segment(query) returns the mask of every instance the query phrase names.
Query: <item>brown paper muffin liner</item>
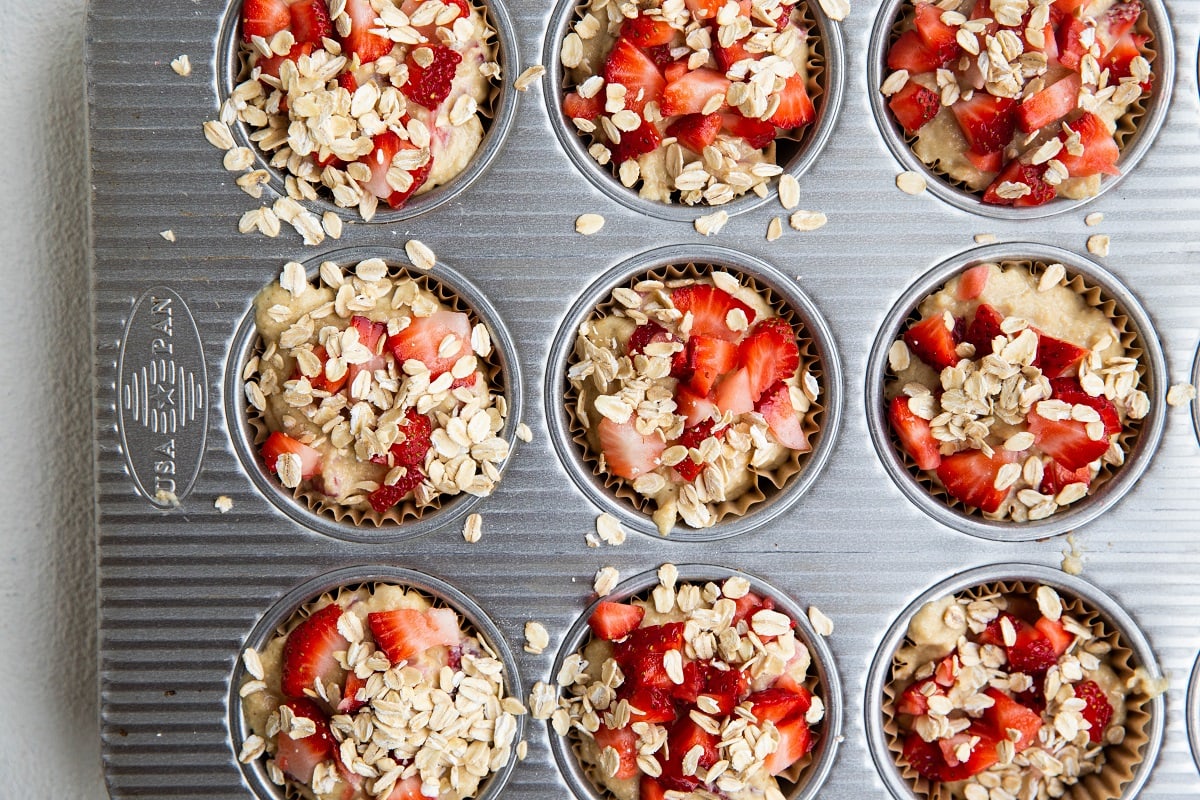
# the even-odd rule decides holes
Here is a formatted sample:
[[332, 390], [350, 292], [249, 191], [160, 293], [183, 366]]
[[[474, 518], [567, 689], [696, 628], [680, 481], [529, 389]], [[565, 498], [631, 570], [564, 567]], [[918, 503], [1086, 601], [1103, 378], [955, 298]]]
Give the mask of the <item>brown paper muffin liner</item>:
[[[367, 502], [351, 505], [336, 501], [311, 487], [306, 479], [292, 493], [292, 497], [310, 512], [331, 518], [338, 523], [379, 528], [422, 519], [427, 514], [436, 513], [449, 495], [442, 494], [434, 495], [428, 505], [421, 506], [415, 503], [411, 495], [384, 513], [376, 512]], [[467, 314], [473, 326], [482, 322], [486, 324], [465, 301], [444, 284], [429, 274], [389, 263], [387, 277], [393, 280], [409, 278], [421, 288], [433, 294], [450, 310]], [[478, 357], [482, 371], [492, 391], [500, 397], [506, 397], [507, 387], [497, 349], [494, 345], [488, 357]], [[245, 408], [255, 454], [272, 431], [262, 413], [248, 403]], [[251, 359], [263, 354], [266, 346], [261, 336], [257, 336], [250, 352]], [[310, 281], [310, 285], [320, 287], [320, 277]]]
[[[600, 765], [585, 758], [582, 735], [576, 727], [572, 727], [568, 735], [568, 739], [573, 755], [581, 766], [587, 779], [600, 795], [607, 800], [617, 800], [616, 796], [605, 787]], [[775, 776], [784, 796], [790, 796], [803, 782], [807, 769], [813, 764], [813, 753], [817, 750], [814, 743], [815, 748], [787, 769]], [[824, 700], [819, 678], [815, 669], [811, 668], [803, 685], [815, 696], [819, 696]], [[650, 601], [650, 591], [648, 590], [627, 599]], [[821, 730], [813, 731], [814, 742], [820, 741]], [[809, 647], [809, 651], [815, 666], [817, 655], [813, 648]], [[578, 652], [582, 651], [593, 638], [589, 636], [582, 644]], [[798, 641], [808, 647], [807, 643], [799, 639]], [[817, 728], [823, 727], [823, 723], [819, 723]], [[687, 581], [679, 585], [688, 585]]]
[[[755, 281], [751, 275], [731, 267], [689, 262], [659, 267], [633, 277], [623, 285], [631, 289], [644, 280], [657, 280], [666, 283], [682, 280], [703, 280], [718, 270], [728, 272], [765, 300], [775, 313], [796, 329], [800, 355], [799, 375], [810, 372], [819, 383], [822, 376], [821, 362], [807, 327], [791, 307], [771, 290]], [[801, 472], [809, 459], [819, 446], [823, 413], [822, 392], [804, 415], [802, 425], [812, 447], [806, 454], [792, 451], [784, 462], [771, 470], [759, 471], [747, 466], [756, 476], [756, 480], [739, 496], [710, 507], [718, 524], [726, 519], [744, 516], [759, 504], [770, 501], [780, 494], [791, 478]], [[600, 455], [594, 451], [579, 411], [584, 399], [577, 388], [568, 380], [564, 396], [569, 422], [568, 429], [583, 461], [603, 483], [605, 489], [640, 513], [649, 516], [655, 509], [654, 501], [635, 492], [631, 482], [600, 470]], [[610, 295], [587, 319], [594, 320], [613, 315], [622, 315], [621, 305]], [[576, 363], [578, 355], [573, 349], [568, 367]]]
[[[1138, 387], [1145, 391], [1146, 366], [1142, 361], [1143, 350], [1139, 334], [1132, 329], [1132, 322], [1118, 309], [1115, 301], [1105, 296], [1101, 288], [1089, 286], [1082, 275], [1068, 273], [1059, 284], [1069, 288], [1085, 300], [1087, 304], [1103, 312], [1110, 320], [1120, 335], [1120, 341], [1128, 357], [1137, 359]], [[980, 518], [985, 517], [979, 509], [969, 507], [947, 493], [939, 481], [918, 467], [901, 445], [894, 431], [889, 427], [889, 436], [909, 472], [918, 483], [948, 506]], [[1123, 428], [1117, 440], [1126, 455], [1132, 451], [1143, 421], [1130, 418], [1123, 421]], [[1088, 497], [1094, 496], [1100, 488], [1117, 474], [1122, 466], [1103, 463], [1090, 485]], [[1048, 264], [1042, 261], [1010, 260], [996, 262], [1002, 269], [1023, 268], [1036, 277], [1044, 272]], [[921, 320], [915, 307], [901, 328], [906, 330], [911, 324]], [[885, 374], [885, 383], [896, 380], [890, 367]], [[1075, 503], [1070, 507], [1080, 507], [1087, 499]]]
[[[1131, 781], [1137, 768], [1143, 761], [1142, 751], [1149, 741], [1148, 727], [1151, 721], [1150, 698], [1138, 683], [1126, 696], [1125, 736], [1121, 744], [1104, 746], [1106, 761], [1100, 772], [1085, 776], [1075, 785], [1066, 787], [1062, 800], [1121, 800], [1123, 787]], [[1121, 631], [1111, 629], [1098, 611], [1079, 598], [1060, 594], [1064, 613], [1091, 630], [1096, 640], [1106, 642], [1111, 648], [1106, 661], [1123, 684], [1134, 677], [1134, 656]], [[887, 746], [904, 778], [916, 797], [931, 800], [951, 800], [952, 794], [945, 785], [929, 781], [914, 770], [903, 756], [902, 732], [896, 720], [895, 711], [896, 698], [904, 687], [896, 684], [894, 678], [885, 685], [882, 709]], [[1000, 595], [1023, 600], [1036, 607], [1035, 593], [1038, 584], [1017, 580], [989, 582], [961, 592], [955, 596], [976, 599]], [[899, 665], [893, 662], [893, 670]]]
[[[1127, 143], [1137, 131], [1140, 123], [1147, 113], [1146, 101], [1153, 95], [1158, 80], [1162, 77], [1156, 75], [1149, 94], [1144, 94], [1131, 104], [1125, 114], [1117, 120], [1114, 135], [1119, 150], [1123, 153]], [[1144, 8], [1135, 25], [1135, 31], [1149, 38], [1139, 48], [1140, 54], [1153, 66], [1157, 56], [1154, 34], [1149, 25], [1147, 12]], [[902, 15], [898, 16], [892, 25], [889, 46], [905, 31], [913, 28], [915, 24], [915, 8], [910, 4], [906, 4]], [[982, 196], [983, 189], [975, 190], [962, 181], [955, 180], [940, 167], [940, 160], [925, 164], [928, 169], [946, 183], [969, 193]], [[901, 131], [901, 135], [911, 148], [918, 138]]]
[[[795, 25], [806, 32], [809, 56], [806, 66], [806, 90], [819, 116], [822, 111], [824, 97], [829, 78], [825, 45], [807, 0], [801, 0], [793, 6], [798, 14]], [[773, 162], [785, 167], [804, 150], [809, 134], [815, 127], [815, 121], [800, 129], [778, 134], [774, 143], [768, 146], [767, 151]], [[580, 4], [576, 8], [575, 22], [591, 11], [591, 4]], [[563, 93], [575, 90], [576, 83], [564, 82]], [[609, 167], [614, 179], [619, 181], [617, 165], [609, 163]], [[710, 205], [705, 200], [688, 207], [702, 207]], [[677, 199], [672, 199], [671, 205], [681, 205]], [[578, 132], [580, 136], [586, 137], [590, 135]]]

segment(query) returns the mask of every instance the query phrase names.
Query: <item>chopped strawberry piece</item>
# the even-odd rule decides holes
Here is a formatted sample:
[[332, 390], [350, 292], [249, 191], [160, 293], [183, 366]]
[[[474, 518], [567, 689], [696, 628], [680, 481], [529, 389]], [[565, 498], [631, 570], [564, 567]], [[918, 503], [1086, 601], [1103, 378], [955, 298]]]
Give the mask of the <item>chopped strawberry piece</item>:
[[[1098, 173], [1119, 175], [1120, 171], [1116, 166], [1120, 151], [1112, 134], [1104, 121], [1090, 112], [1086, 112], [1067, 126], [1078, 135], [1084, 151], [1079, 156], [1072, 155], [1065, 146], [1056, 157], [1073, 177], [1083, 177]], [[1069, 141], [1070, 135], [1065, 128], [1060, 135], [1060, 139], [1065, 142]]]
[[383, 484], [368, 495], [368, 501], [373, 509], [378, 513], [384, 513], [393, 507], [411, 493], [423, 482], [425, 477], [421, 469], [416, 466], [406, 467], [406, 473], [399, 477], [394, 484]]
[[777, 132], [775, 126], [770, 122], [758, 119], [748, 118], [735, 110], [720, 114], [723, 129], [733, 136], [739, 137], [746, 141], [747, 145], [755, 149], [765, 148], [775, 140]]
[[328, 354], [326, 348], [320, 344], [313, 348], [313, 354], [321, 361], [321, 371], [316, 375], [309, 378], [310, 385], [314, 391], [327, 392], [331, 394], [338, 392], [347, 381], [348, 371], [343, 373], [339, 379], [332, 380], [327, 377], [326, 368], [328, 361]]
[[[680, 438], [679, 444], [690, 449], [699, 448], [702, 442], [714, 435], [712, 431], [715, 421], [710, 418], [699, 423], [692, 427], [687, 427]], [[690, 456], [685, 458], [675, 466], [676, 471], [687, 481], [693, 481], [705, 468], [707, 464], [694, 462]], [[726, 429], [722, 429], [716, 433], [717, 438], [723, 438]], [[722, 340], [712, 340], [718, 342]]]
[[982, 155], [1004, 148], [1011, 140], [1016, 127], [1016, 101], [1010, 98], [997, 97], [984, 92], [975, 92], [970, 100], [961, 99], [954, 103], [951, 108], [971, 149]]
[[999, 172], [1004, 163], [1004, 154], [1002, 150], [997, 150], [987, 154], [980, 154], [971, 149], [967, 149], [964, 154], [968, 161], [981, 173], [994, 173]]
[[650, 343], [657, 342], [673, 341], [674, 337], [663, 327], [655, 322], [651, 321], [637, 327], [630, 336], [626, 346], [627, 352], [630, 356], [641, 354]]
[[370, 31], [377, 27], [375, 20], [377, 16], [369, 0], [346, 0], [345, 11], [351, 22], [350, 34], [342, 38], [343, 52], [347, 59], [356, 54], [362, 64], [371, 63], [390, 53], [393, 47], [393, 41]]
[[674, 307], [684, 314], [692, 313], [692, 321], [690, 335], [704, 335], [734, 341], [740, 338], [740, 334], [733, 331], [726, 322], [730, 311], [740, 309], [745, 315], [749, 323], [753, 323], [755, 316], [754, 310], [744, 303], [723, 290], [707, 284], [692, 284], [675, 289], [671, 294], [671, 300]]
[[1052, 8], [1060, 13], [1068, 16], [1072, 14], [1086, 2], [1086, 0], [1053, 0], [1053, 4]]
[[336, 652], [346, 650], [350, 643], [338, 632], [337, 624], [343, 612], [342, 608], [336, 604], [331, 603], [313, 614], [290, 632], [284, 644], [281, 673], [281, 688], [286, 697], [303, 698], [307, 692], [313, 692], [315, 681], [320, 680], [323, 686], [328, 683], [341, 684], [343, 672], [335, 657]]
[[306, 41], [294, 44], [286, 55], [275, 55], [264, 58], [260, 57], [256, 63], [261, 75], [279, 78], [282, 65], [286, 60], [297, 64], [301, 57], [311, 55], [314, 46]]
[[791, 401], [790, 390], [786, 384], [780, 382], [767, 389], [757, 403], [756, 409], [764, 418], [772, 435], [784, 446], [799, 452], [807, 452], [812, 449], [807, 434], [803, 428], [802, 422]]
[[747, 413], [755, 409], [755, 401], [752, 395], [749, 374], [747, 370], [743, 368], [728, 374], [719, 383], [716, 389], [715, 398], [716, 405], [721, 412], [729, 412], [735, 414]]
[[269, 40], [280, 31], [289, 27], [292, 19], [286, 0], [244, 0], [242, 8], [242, 34], [244, 41], [249, 42], [254, 35]]
[[920, 775], [930, 781], [938, 781], [945, 766], [941, 751], [936, 744], [924, 741], [917, 732], [910, 732], [905, 738], [902, 754], [905, 761]]
[[1035, 627], [1021, 619], [1009, 614], [1006, 616], [1015, 629], [1016, 635], [1013, 645], [1006, 647], [1009, 668], [1013, 671], [1039, 676], [1057, 663], [1057, 654], [1051, 640]]
[[409, 607], [369, 613], [367, 621], [376, 643], [387, 655], [392, 664], [408, 661], [434, 647], [457, 645], [462, 638], [455, 612], [448, 609], [432, 608], [421, 612]]
[[903, 338], [909, 349], [928, 365], [939, 371], [956, 364], [959, 360], [956, 350], [957, 344], [953, 330], [947, 327], [943, 314], [935, 314], [913, 325], [903, 334]]
[[652, 152], [657, 149], [661, 141], [661, 136], [656, 125], [648, 121], [644, 121], [639, 128], [631, 132], [622, 132], [620, 142], [612, 145], [612, 160], [618, 164], [631, 159], [635, 159], [644, 154]]
[[960, 667], [958, 658], [955, 652], [941, 660], [936, 669], [933, 677], [936, 684], [942, 687], [949, 688], [955, 684]]
[[654, 778], [644, 773], [639, 781], [638, 800], [665, 800], [666, 796], [666, 789]]
[[[897, 713], [910, 715], [915, 717], [925, 715], [928, 711], [928, 701], [930, 696], [944, 694], [931, 677], [916, 682], [905, 688], [896, 702]], [[933, 689], [925, 689], [932, 685]], [[930, 694], [925, 693], [930, 690]]]
[[1074, 685], [1075, 696], [1086, 703], [1086, 707], [1080, 712], [1090, 725], [1089, 738], [1092, 743], [1102, 742], [1105, 729], [1113, 717], [1113, 708], [1105, 692], [1095, 681], [1087, 680]]
[[707, 396], [719, 378], [738, 366], [739, 356], [739, 346], [733, 342], [716, 337], [693, 334], [687, 343], [685, 364], [691, 371], [691, 377], [687, 384], [689, 390], [700, 396]]
[[804, 716], [797, 716], [776, 725], [780, 739], [777, 749], [764, 760], [764, 768], [770, 775], [778, 775], [809, 753], [815, 744], [815, 740]]
[[431, 447], [432, 422], [428, 416], [420, 413], [415, 407], [411, 407], [406, 411], [404, 420], [400, 423], [399, 428], [403, 438], [393, 444], [389, 450], [390, 461], [389, 466], [422, 467], [427, 454]]
[[358, 691], [366, 686], [366, 681], [358, 677], [354, 670], [347, 671], [341, 700], [337, 706], [338, 713], [353, 714], [366, 705], [366, 701], [358, 698]]
[[711, 99], [718, 96], [723, 98], [732, 82], [721, 73], [712, 69], [702, 67], [690, 71], [667, 85], [662, 92], [660, 103], [660, 110], [663, 116], [703, 113]]
[[727, 72], [738, 62], [744, 60], [760, 60], [764, 54], [760, 53], [750, 53], [745, 46], [745, 40], [734, 41], [728, 46], [724, 46], [714, 37], [712, 48], [713, 54], [719, 67], [722, 72]]
[[748, 592], [744, 596], [735, 600], [735, 613], [733, 619], [735, 625], [743, 621], [748, 621], [758, 611], [764, 608], [774, 609], [774, 602], [770, 597], [764, 598], [752, 592]]
[[[940, 779], [945, 782], [952, 782], [964, 780], [985, 770], [1000, 760], [997, 746], [999, 741], [996, 735], [979, 723], [975, 723], [966, 731], [956, 735], [951, 740], [939, 740], [946, 766], [941, 772]], [[976, 742], [967, 761], [960, 763], [955, 756], [951, 764], [951, 758], [946, 757], [946, 750], [955, 751], [962, 743], [974, 739]]]
[[601, 451], [604, 457], [607, 471], [616, 476], [632, 480], [642, 475], [653, 471], [661, 465], [661, 455], [666, 445], [658, 435], [644, 436], [636, 430], [632, 421], [622, 424], [615, 423], [608, 419], [602, 417], [598, 426], [598, 435]]
[[1055, 461], [1051, 460], [1046, 464], [1041, 482], [1038, 491], [1044, 495], [1054, 496], [1068, 485], [1075, 483], [1082, 483], [1089, 486], [1092, 478], [1090, 468], [1085, 466], [1073, 471], [1067, 470]]
[[1110, 445], [1106, 435], [1095, 441], [1088, 436], [1085, 423], [1069, 419], [1065, 420], [1050, 420], [1038, 414], [1036, 407], [1028, 414], [1028, 429], [1034, 436], [1037, 447], [1056, 461], [1067, 471], [1079, 470], [1104, 455]]
[[807, 92], [804, 79], [799, 75], [792, 75], [786, 79], [784, 86], [780, 93], [780, 101], [777, 111], [771, 116], [769, 121], [780, 128], [786, 130], [798, 128], [811, 123], [815, 118], [815, 108]]
[[359, 85], [354, 73], [349, 71], [339, 74], [337, 79], [339, 86], [352, 94], [357, 91]]
[[811, 705], [811, 694], [806, 691], [802, 694], [778, 688], [770, 688], [750, 694], [745, 700], [751, 705], [751, 712], [760, 724], [770, 721], [778, 725], [786, 720], [806, 713]]
[[[423, 45], [409, 53], [405, 60], [408, 70], [408, 80], [401, 88], [406, 97], [410, 100], [432, 110], [437, 108], [449, 95], [455, 73], [462, 60], [462, 55], [455, 50], [444, 45]], [[422, 67], [416, 58], [417, 51], [428, 48], [432, 53], [432, 61], [426, 66]]]
[[726, 715], [732, 713], [734, 708], [741, 702], [748, 692], [749, 680], [744, 673], [736, 669], [712, 669], [709, 673], [704, 693], [715, 701], [719, 709], [719, 714]]
[[965, 340], [973, 345], [976, 350], [975, 357], [979, 359], [993, 352], [993, 342], [996, 337], [1003, 334], [1001, 327], [1004, 316], [991, 306], [983, 302], [977, 308], [973, 319], [967, 330]]
[[609, 601], [601, 601], [587, 622], [595, 635], [604, 640], [612, 641], [624, 638], [639, 625], [645, 614], [645, 609], [640, 606]]
[[[1016, 207], [1024, 207], [1041, 205], [1057, 197], [1056, 189], [1044, 181], [1043, 177], [1046, 171], [1046, 165], [1027, 165], [1017, 159], [1013, 159], [986, 189], [982, 199], [984, 203], [996, 205], [1012, 205]], [[1007, 183], [1022, 184], [1030, 188], [1029, 193], [1015, 199], [1003, 197], [999, 192], [1002, 185]]]
[[279, 458], [285, 454], [293, 454], [299, 456], [301, 463], [301, 479], [308, 479], [319, 473], [321, 466], [321, 456], [320, 452], [281, 432], [276, 431], [271, 433], [261, 447], [261, 454], [269, 471], [276, 472]]
[[1017, 108], [1017, 118], [1022, 131], [1033, 132], [1062, 119], [1076, 108], [1082, 83], [1078, 73], [1072, 72], [1037, 93], [1023, 100]]
[[590, 98], [584, 98], [576, 92], [571, 92], [565, 95], [563, 103], [563, 109], [565, 116], [569, 119], [582, 119], [594, 121], [604, 113], [604, 96], [598, 93]]
[[928, 47], [916, 30], [908, 30], [900, 35], [892, 44], [888, 52], [887, 59], [888, 69], [893, 71], [903, 69], [914, 75], [933, 71], [945, 65], [946, 61], [935, 51]]
[[606, 83], [626, 86], [625, 104], [628, 109], [640, 114], [646, 103], [660, 100], [666, 83], [657, 66], [635, 44], [624, 38], [618, 38], [605, 63], [604, 76]]
[[991, 459], [981, 451], [970, 449], [944, 457], [935, 472], [949, 494], [966, 505], [990, 513], [997, 511], [1008, 495], [1009, 489], [999, 490], [994, 487], [997, 474], [1004, 461], [999, 452]]
[[991, 273], [989, 265], [985, 264], [979, 264], [964, 271], [959, 277], [956, 293], [957, 298], [963, 301], [977, 299], [985, 289]]
[[944, 9], [931, 3], [917, 2], [915, 6], [915, 28], [924, 43], [940, 60], [943, 65], [958, 57], [963, 52], [957, 41], [957, 28], [944, 24], [941, 19]]
[[676, 685], [672, 684], [671, 693], [673, 698], [687, 704], [694, 704], [699, 696], [704, 690], [707, 678], [708, 667], [706, 662], [688, 661], [683, 666], [683, 683]]
[[[1037, 736], [1043, 724], [1040, 714], [1024, 706], [996, 688], [988, 687], [984, 693], [995, 702], [992, 706], [984, 710], [983, 718], [995, 730], [1013, 742], [1016, 752], [1021, 752], [1037, 741]], [[1017, 734], [1014, 738], [1013, 731]]]
[[714, 142], [722, 126], [722, 119], [721, 115], [714, 113], [709, 115], [699, 114], [688, 114], [681, 117], [669, 125], [666, 130], [666, 135], [678, 139], [680, 144], [696, 153], [701, 153], [705, 148]]
[[686, 59], [681, 59], [667, 64], [661, 69], [667, 85], [679, 79], [690, 70]]
[[725, 0], [684, 0], [685, 5], [695, 19], [700, 20], [715, 18], [720, 10], [725, 4]]
[[642, 14], [632, 18], [627, 18], [622, 24], [620, 30], [620, 36], [641, 48], [649, 48], [670, 43], [676, 32], [672, 26], [660, 17], [653, 17]]
[[1100, 46], [1102, 57], [1108, 54], [1115, 48], [1122, 37], [1131, 31], [1142, 12], [1142, 7], [1139, 0], [1132, 0], [1128, 2], [1120, 2], [1109, 7], [1097, 23], [1096, 27], [1095, 40]]
[[1080, 385], [1078, 379], [1068, 377], [1051, 379], [1051, 396], [1068, 403], [1087, 405], [1097, 411], [1105, 425], [1105, 432], [1110, 435], [1121, 432], [1122, 428], [1119, 412], [1115, 405], [1103, 395], [1093, 396], [1087, 394]]
[[1089, 355], [1089, 351], [1078, 347], [1071, 343], [1050, 336], [1038, 330], [1038, 349], [1032, 365], [1038, 367], [1047, 378], [1054, 379], [1059, 377], [1076, 366], [1081, 360]]
[[287, 700], [283, 705], [288, 707], [294, 716], [306, 718], [314, 722], [315, 732], [301, 738], [293, 738], [285, 731], [280, 731], [276, 738], [275, 764], [287, 775], [304, 784], [310, 783], [316, 766], [325, 761], [333, 758], [337, 745], [331, 734], [325, 715], [314, 702], [305, 698]]
[[799, 351], [794, 329], [783, 318], [773, 317], [764, 320], [755, 325], [737, 348], [737, 359], [739, 364], [747, 369], [750, 379], [751, 394], [756, 400], [771, 386], [794, 376], [799, 366]]
[[409, 359], [421, 361], [429, 370], [432, 379], [451, 369], [457, 360], [471, 353], [471, 320], [465, 313], [441, 310], [428, 317], [411, 317], [409, 326], [387, 338], [387, 346], [392, 352], [399, 366]]
[[707, 397], [699, 395], [693, 392], [685, 385], [681, 385], [678, 389], [676, 395], [677, 413], [685, 417], [685, 426], [694, 426], [705, 420], [710, 420], [719, 414], [719, 410], [714, 402]]
[[1059, 62], [1069, 70], [1078, 70], [1084, 55], [1088, 53], [1089, 48], [1083, 44], [1082, 35], [1088, 27], [1081, 18], [1071, 17], [1059, 28], [1056, 34], [1056, 40], [1059, 52]]
[[631, 722], [662, 723], [673, 722], [677, 717], [674, 700], [669, 689], [650, 686], [641, 686], [631, 682], [632, 689], [627, 696], [622, 692], [618, 693], [621, 698], [627, 700], [631, 708]]
[[[1127, 32], [1117, 41], [1112, 49], [1100, 60], [1100, 68], [1109, 70], [1109, 85], [1118, 83], [1120, 79], [1132, 75], [1132, 60], [1141, 55], [1144, 47], [1149, 39], [1146, 35]], [[1141, 84], [1142, 92], [1149, 92], [1152, 87], [1149, 80]]]
[[683, 756], [696, 747], [700, 747], [699, 766], [706, 769], [719, 761], [719, 749], [720, 737], [706, 731], [688, 716], [684, 716], [673, 725], [668, 735], [667, 748], [659, 751], [658, 756], [663, 771], [658, 781], [666, 788], [686, 792], [692, 791], [701, 785], [699, 779], [694, 776], [684, 774], [682, 768]]
[[[386, 800], [430, 800], [421, 792], [422, 784], [420, 775], [414, 775], [397, 782], [392, 791], [386, 798]], [[344, 769], [344, 765], [339, 761], [339, 767]], [[350, 795], [353, 796], [353, 790]]]
[[1060, 620], [1052, 620], [1046, 617], [1041, 617], [1035, 624], [1035, 628], [1045, 636], [1050, 643], [1056, 655], [1060, 656], [1068, 650], [1075, 639], [1074, 635], [1068, 632]]
[[360, 160], [370, 168], [373, 177], [362, 184], [365, 189], [395, 208], [401, 207], [407, 199], [424, 184], [433, 165], [432, 157], [422, 166], [410, 172], [412, 182], [408, 189], [402, 192], [396, 190], [388, 180], [388, 172], [392, 169], [394, 157], [402, 150], [416, 149], [414, 144], [401, 138], [391, 130], [386, 130], [373, 138], [373, 150]]
[[614, 658], [625, 667], [635, 659], [649, 653], [664, 653], [669, 650], [681, 650], [685, 645], [683, 623], [668, 623], [632, 629], [627, 640], [618, 643], [614, 648]]
[[615, 773], [611, 773], [611, 777], [621, 780], [632, 779], [641, 773], [637, 763], [638, 753], [638, 736], [630, 726], [614, 729], [601, 725], [592, 735], [597, 748], [601, 753], [605, 749], [611, 747], [618, 755], [618, 765]]
[[290, 6], [290, 22], [292, 32], [297, 42], [307, 42], [317, 45], [322, 45], [322, 39], [333, 37], [333, 30], [324, 0], [303, 0]]
[[941, 462], [939, 443], [933, 437], [929, 422], [913, 413], [910, 409], [907, 396], [899, 395], [892, 400], [889, 406], [889, 420], [900, 444], [921, 470], [936, 470]]
[[906, 134], [912, 135], [936, 116], [941, 107], [938, 95], [911, 79], [902, 89], [893, 95], [887, 103]]

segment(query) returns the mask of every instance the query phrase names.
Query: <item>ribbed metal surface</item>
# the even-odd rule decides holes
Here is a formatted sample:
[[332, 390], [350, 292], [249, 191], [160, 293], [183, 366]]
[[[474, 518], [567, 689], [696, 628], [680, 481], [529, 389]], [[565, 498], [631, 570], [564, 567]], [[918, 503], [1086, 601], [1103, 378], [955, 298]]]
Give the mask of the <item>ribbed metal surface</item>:
[[[847, 400], [832, 457], [812, 488], [788, 514], [747, 535], [712, 544], [684, 544], [632, 534], [624, 547], [593, 550], [583, 544], [597, 513], [561, 468], [549, 443], [542, 395], [549, 344], [574, 300], [603, 271], [655, 246], [703, 242], [689, 224], [648, 219], [608, 198], [577, 172], [553, 134], [540, 90], [520, 94], [514, 127], [493, 166], [465, 195], [428, 215], [394, 225], [348, 225], [343, 239], [313, 250], [286, 234], [274, 240], [237, 234], [237, 217], [257, 204], [238, 190], [199, 130], [216, 113], [216, 42], [223, 4], [173, 0], [134, 4], [93, 0], [88, 47], [93, 246], [102, 719], [104, 765], [113, 797], [249, 798], [230, 740], [226, 703], [235, 657], [259, 617], [294, 586], [332, 569], [359, 564], [394, 564], [440, 576], [476, 599], [510, 641], [526, 683], [548, 675], [558, 641], [589, 601], [594, 570], [609, 563], [629, 577], [666, 561], [712, 563], [751, 571], [806, 604], [820, 605], [838, 624], [830, 643], [845, 693], [844, 741], [822, 797], [853, 799], [886, 794], [867, 751], [862, 719], [868, 666], [889, 625], [914, 597], [962, 569], [1010, 560], [1057, 566], [1066, 540], [1008, 543], [982, 541], [940, 526], [906, 500], [885, 472], [870, 444], [862, 389], [868, 352], [881, 322], [909, 282], [988, 232], [1008, 241], [1037, 241], [1083, 252], [1090, 233], [1112, 234], [1112, 255], [1100, 261], [1142, 301], [1161, 337], [1172, 383], [1189, 379], [1200, 332], [1200, 111], [1194, 70], [1200, 3], [1169, 1], [1180, 67], [1166, 124], [1137, 169], [1086, 209], [1034, 222], [992, 220], [955, 210], [930, 195], [908, 198], [892, 185], [898, 167], [874, 125], [868, 97], [866, 49], [876, 7], [861, 1], [843, 26], [847, 66], [845, 98], [829, 144], [801, 182], [802, 207], [827, 213], [827, 227], [766, 243], [767, 222], [782, 211], [773, 202], [734, 218], [713, 243], [747, 252], [795, 276], [831, 326], [843, 364]], [[258, 493], [234, 456], [222, 409], [224, 368], [234, 333], [254, 294], [277, 275], [283, 262], [349, 246], [400, 245], [415, 235], [488, 295], [516, 340], [533, 443], [519, 447], [498, 492], [482, 504], [484, 538], [467, 546], [456, 527], [390, 546], [338, 542], [297, 526]], [[1200, 453], [1188, 408], [1168, 409], [1164, 439], [1141, 482], [1116, 506], [1078, 532], [1087, 579], [1112, 596], [1141, 626], [1170, 680], [1164, 748], [1141, 798], [1176, 800], [1200, 796], [1200, 778], [1190, 753], [1185, 698], [1200, 639]], [[198, 327], [208, 374], [208, 444], [199, 478], [180, 509], [163, 513], [135, 491], [118, 436], [118, 345], [138, 297], [163, 284], [184, 299]], [[532, 725], [528, 758], [514, 773], [507, 796], [558, 800], [567, 792], [549, 754], [545, 727]], [[509, 2], [522, 65], [540, 62], [552, 8], [539, 0]], [[522, 626], [530, 618], [546, 624], [554, 644], [542, 657], [520, 652]], [[574, 233], [574, 218], [585, 211], [603, 213], [608, 224], [587, 240]], [[195, 72], [184, 80], [168, 67], [179, 53], [189, 53]], [[233, 511], [219, 516], [212, 501], [223, 494], [233, 498]], [[1084, 227], [1083, 214], [1105, 212], [1100, 229]], [[172, 245], [157, 235], [170, 227], [179, 239]]]

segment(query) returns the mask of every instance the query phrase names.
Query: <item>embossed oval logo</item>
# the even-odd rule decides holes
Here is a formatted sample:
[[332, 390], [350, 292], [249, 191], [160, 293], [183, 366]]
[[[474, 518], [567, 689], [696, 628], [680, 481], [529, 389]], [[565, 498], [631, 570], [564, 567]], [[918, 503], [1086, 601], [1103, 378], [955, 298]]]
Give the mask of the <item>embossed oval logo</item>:
[[138, 491], [160, 509], [174, 507], [191, 491], [199, 474], [206, 444], [208, 413], [207, 378], [203, 349], [196, 322], [182, 298], [168, 287], [151, 287], [136, 301], [120, 342], [118, 372], [118, 423], [127, 467]]

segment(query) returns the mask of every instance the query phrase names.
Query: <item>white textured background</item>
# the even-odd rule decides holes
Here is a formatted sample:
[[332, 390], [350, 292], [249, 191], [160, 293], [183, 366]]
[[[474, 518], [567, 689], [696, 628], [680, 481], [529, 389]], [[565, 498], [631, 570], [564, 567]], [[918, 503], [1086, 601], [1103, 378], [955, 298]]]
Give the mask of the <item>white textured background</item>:
[[24, 798], [66, 797], [90, 800], [106, 797], [100, 768], [96, 684], [94, 535], [92, 530], [90, 360], [86, 219], [86, 118], [83, 71], [85, 0], [0, 0], [0, 141], [5, 141], [5, 187], [0, 193], [0, 270], [6, 297], [0, 305], [0, 327], [10, 345], [0, 349], [0, 443], [4, 466], [0, 487], [0, 675], [0, 780]]

